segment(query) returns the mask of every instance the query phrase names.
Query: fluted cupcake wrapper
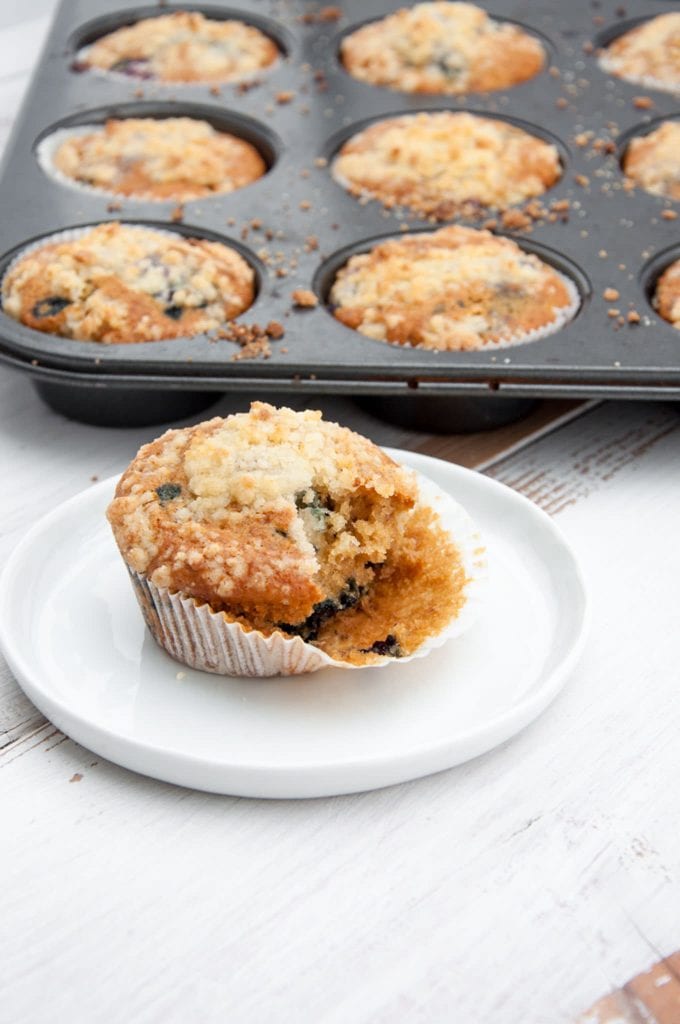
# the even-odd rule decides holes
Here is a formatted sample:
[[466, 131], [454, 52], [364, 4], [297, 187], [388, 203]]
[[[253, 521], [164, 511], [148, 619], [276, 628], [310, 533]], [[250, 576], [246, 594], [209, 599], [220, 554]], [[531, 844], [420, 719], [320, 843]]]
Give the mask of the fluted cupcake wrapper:
[[[280, 633], [265, 636], [257, 630], [247, 631], [238, 623], [227, 621], [224, 615], [214, 612], [207, 604], [200, 605], [191, 597], [159, 588], [138, 574], [130, 571], [136, 595], [148, 627], [156, 640], [174, 659], [193, 668], [222, 675], [257, 677], [304, 674], [331, 665], [340, 665], [317, 648], [298, 637], [287, 637]], [[342, 664], [348, 668], [356, 667]]]
[[401, 664], [426, 655], [432, 650], [462, 633], [472, 625], [481, 607], [486, 579], [486, 553], [479, 533], [466, 511], [430, 480], [418, 474], [421, 500], [436, 511], [442, 524], [454, 539], [466, 573], [465, 602], [456, 617], [438, 635], [428, 638], [414, 653], [397, 659], [386, 656], [371, 664], [359, 665], [333, 659], [318, 647], [295, 636], [291, 637], [279, 632], [266, 636], [256, 629], [247, 630], [240, 623], [228, 621], [225, 615], [185, 594], [158, 587], [141, 574], [129, 570], [136, 596], [148, 627], [158, 644], [177, 661], [196, 669], [228, 676], [262, 677], [279, 675], [286, 676], [308, 673], [327, 667], [350, 669], [378, 668], [397, 663]]

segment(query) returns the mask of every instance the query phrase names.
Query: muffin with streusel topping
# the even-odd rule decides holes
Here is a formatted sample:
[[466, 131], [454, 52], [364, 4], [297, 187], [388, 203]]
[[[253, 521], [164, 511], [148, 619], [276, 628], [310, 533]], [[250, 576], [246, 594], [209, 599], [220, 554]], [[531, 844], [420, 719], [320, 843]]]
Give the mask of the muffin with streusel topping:
[[200, 82], [218, 83], [243, 80], [271, 66], [280, 54], [278, 48], [271, 38], [255, 27], [236, 20], [213, 20], [198, 12], [176, 11], [144, 19], [116, 30], [98, 39], [82, 56], [79, 66], [120, 74], [134, 78], [173, 84]]
[[168, 199], [180, 202], [233, 191], [254, 182], [266, 173], [267, 167], [260, 153], [252, 144], [227, 132], [219, 131], [206, 122], [187, 117], [173, 117], [164, 119], [144, 118], [110, 119], [106, 124], [68, 132], [47, 164], [71, 181], [112, 195], [143, 199]]
[[635, 84], [670, 92], [680, 92], [680, 12], [670, 12], [645, 20], [634, 28], [616, 37], [603, 51], [600, 57], [600, 65], [604, 71]]
[[354, 194], [379, 199], [387, 206], [404, 206], [422, 215], [442, 220], [449, 219], [460, 211], [491, 208], [502, 209], [542, 194], [556, 182], [561, 174], [561, 163], [556, 147], [503, 120], [460, 112], [442, 111], [412, 114], [378, 121], [352, 137], [342, 146], [332, 166], [333, 176]]
[[341, 45], [341, 57], [346, 70], [356, 79], [404, 92], [459, 95], [469, 92], [487, 92], [509, 88], [535, 77], [545, 66], [545, 51], [537, 38], [512, 23], [493, 20], [480, 7], [467, 3], [436, 0], [400, 9], [384, 18], [368, 23], [345, 37]]
[[680, 330], [680, 258], [667, 267], [660, 276], [657, 282], [653, 303], [659, 314], [675, 328]]
[[177, 659], [208, 671], [260, 675], [309, 671], [327, 664], [370, 665], [409, 656], [448, 631], [461, 616], [482, 554], [478, 539], [472, 547], [466, 525], [453, 538], [444, 526], [446, 516], [423, 500], [416, 477], [366, 439], [312, 411], [298, 412], [257, 402], [247, 412], [169, 432], [142, 448], [121, 478], [107, 514], [147, 622], [157, 641]]
[[626, 149], [623, 161], [623, 170], [629, 181], [652, 194], [680, 201], [680, 120], [668, 120], [647, 134], [633, 138]]
[[33, 329], [71, 339], [116, 344], [156, 341], [196, 335], [218, 328], [250, 307], [255, 293], [254, 271], [239, 253], [225, 244], [183, 236], [178, 233], [113, 222], [53, 239], [28, 250], [11, 264], [2, 281], [2, 307], [5, 313]]
[[496, 236], [488, 231], [454, 226], [431, 232], [421, 232], [380, 242], [369, 251], [351, 257], [337, 273], [328, 298], [337, 320], [374, 340], [435, 350], [470, 350], [499, 347], [535, 340], [555, 331], [574, 315], [578, 307], [578, 292], [572, 281], [509, 238]]

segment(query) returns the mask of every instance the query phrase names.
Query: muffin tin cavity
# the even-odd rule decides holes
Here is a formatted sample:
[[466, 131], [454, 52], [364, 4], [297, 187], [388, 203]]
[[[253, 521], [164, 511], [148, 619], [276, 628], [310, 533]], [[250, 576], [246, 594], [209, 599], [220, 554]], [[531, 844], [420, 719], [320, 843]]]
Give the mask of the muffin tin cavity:
[[658, 313], [655, 303], [655, 298], [658, 281], [662, 274], [674, 263], [680, 259], [680, 242], [659, 253], [645, 264], [640, 270], [639, 279], [640, 286], [646, 297], [649, 306], [655, 317], [655, 326], [662, 330], [667, 330], [671, 332], [677, 343], [680, 347], [680, 331]]
[[[111, 120], [149, 119], [161, 123], [166, 119], [185, 118], [209, 124], [215, 131], [227, 133], [255, 148], [264, 164], [266, 175], [274, 167], [283, 148], [282, 142], [270, 127], [236, 111], [195, 104], [161, 103], [141, 101], [137, 103], [113, 105], [85, 111], [59, 121], [40, 133], [34, 145], [35, 156], [42, 169], [49, 177], [63, 186], [110, 198], [132, 201], [176, 202], [178, 198], [167, 198], [146, 194], [124, 194], [117, 192], [113, 187], [109, 189], [77, 180], [63, 173], [55, 166], [54, 158], [60, 146], [68, 139], [78, 135], [83, 135], [103, 127]], [[218, 197], [226, 198], [260, 181], [265, 175], [261, 176], [229, 192], [217, 191], [192, 198], [198, 202]], [[183, 202], [191, 202], [191, 198], [178, 197]]]
[[[219, 294], [201, 305], [196, 302], [201, 293], [188, 301], [180, 295], [196, 290], [194, 282], [181, 276], [169, 277], [161, 263], [152, 255], [140, 258], [139, 273], [145, 280], [144, 293], [163, 306], [158, 308], [170, 321], [180, 322], [184, 313], [189, 313], [190, 319], [206, 305], [208, 314], [219, 299]], [[164, 223], [137, 220], [120, 222], [123, 227], [135, 229], [150, 229], [164, 235], [178, 235], [184, 238], [218, 243], [236, 252], [252, 270], [252, 300], [237, 316], [248, 312], [256, 303], [262, 280], [262, 264], [242, 243], [223, 236], [187, 225], [170, 226]], [[4, 302], [9, 272], [26, 257], [48, 245], [77, 240], [102, 224], [93, 223], [51, 233], [11, 250], [0, 259], [0, 294]], [[58, 334], [58, 320], [53, 326], [47, 325], [49, 342], [56, 356], [82, 349], [85, 356], [93, 350], [109, 350], [118, 348], [114, 341], [129, 339], [117, 339], [104, 343], [70, 338]], [[46, 294], [37, 296], [30, 310], [31, 317], [37, 324], [58, 316], [71, 305], [71, 301], [58, 294], [51, 294], [49, 284], [45, 282]], [[148, 338], [153, 345], [162, 344], [192, 343], [202, 336], [199, 332], [187, 337], [179, 333], [173, 337]], [[42, 336], [41, 329], [34, 329], [23, 324], [14, 324], [25, 334], [29, 345], [32, 336], [38, 345]], [[5, 309], [0, 309], [3, 324], [14, 319]], [[235, 291], [230, 301], [234, 306], [239, 300]], [[122, 293], [119, 301], [127, 301]], [[157, 288], [153, 283], [158, 278]]]
[[[460, 216], [490, 216], [492, 210], [501, 210], [547, 196], [559, 183], [568, 167], [569, 151], [564, 142], [551, 132], [519, 118], [470, 109], [451, 110], [447, 105], [434, 108], [398, 111], [376, 118], [369, 118], [351, 125], [329, 138], [322, 149], [322, 157], [327, 161], [332, 179], [360, 203], [373, 199], [387, 207], [401, 209], [438, 221], [453, 220]], [[406, 154], [398, 161], [383, 142], [383, 148], [368, 147], [360, 154], [354, 151], [352, 161], [362, 158], [358, 180], [367, 174], [371, 187], [363, 189], [355, 176], [353, 182], [346, 179], [338, 163], [344, 145], [370, 130], [391, 122], [390, 128], [398, 131], [399, 121], [406, 125], [420, 118], [422, 123], [406, 141]], [[504, 171], [497, 175], [503, 156], [507, 152], [508, 140], [473, 136], [480, 157], [476, 163], [466, 158], [465, 149], [474, 143], [465, 134], [476, 129], [471, 119], [484, 123], [517, 129], [529, 137], [524, 140], [515, 136], [517, 147]], [[557, 167], [543, 154], [521, 152], [519, 146], [534, 140], [554, 147], [557, 154]], [[413, 182], [413, 158], [424, 161], [423, 187], [419, 189]], [[479, 186], [471, 179], [465, 191], [460, 188], [461, 173], [471, 177], [473, 170], [481, 177]], [[533, 162], [527, 173], [534, 179], [524, 192], [520, 176], [530, 158]], [[454, 130], [460, 132], [455, 147], [445, 151]], [[437, 120], [448, 117], [464, 122], [455, 128], [453, 123], [437, 124]], [[554, 170], [557, 176], [542, 188], [538, 174], [551, 178]], [[390, 144], [404, 144], [405, 136], [400, 139], [391, 131]], [[430, 138], [432, 143], [432, 159], [429, 166], [426, 147]], [[452, 176], [441, 185], [441, 169], [450, 172]], [[504, 194], [510, 198], [495, 203], [494, 198]], [[428, 120], [432, 118], [432, 135], [428, 136]], [[379, 167], [385, 171], [383, 180], [376, 172]], [[494, 151], [489, 145], [498, 145], [498, 152]], [[398, 195], [408, 197], [397, 202]], [[516, 198], [510, 196], [514, 186]], [[460, 153], [461, 167], [456, 163]]]
[[[680, 130], [680, 113], [674, 113], [663, 117], [658, 117], [633, 126], [620, 135], [617, 141], [617, 152], [618, 160], [621, 171], [625, 176], [625, 164], [628, 151], [631, 144], [634, 140], [643, 138], [651, 134], [669, 122], [674, 122]], [[635, 186], [637, 191], [652, 196], [658, 200], [663, 200], [669, 202], [678, 202], [679, 200], [665, 193], [652, 192], [636, 182]], [[680, 183], [680, 146], [678, 146], [675, 154], [678, 170], [677, 178]]]
[[[544, 74], [552, 62], [555, 51], [555, 47], [551, 40], [537, 27], [529, 25], [514, 18], [487, 11], [490, 18], [499, 25], [515, 28], [537, 43], [542, 51], [543, 59], [542, 66], [536, 69], [529, 77], [521, 79], [514, 84], [493, 86], [485, 89], [472, 87], [456, 89], [453, 93], [443, 89], [429, 89], [400, 88], [397, 83], [387, 82], [372, 82], [354, 75], [346, 63], [346, 40], [356, 32], [382, 21], [387, 16], [408, 8], [405, 4], [396, 4], [390, 9], [385, 10], [383, 14], [355, 21], [340, 32], [335, 40], [334, 49], [337, 65], [342, 72], [354, 81], [367, 88], [384, 90], [421, 97], [428, 95], [440, 98], [447, 96], [454, 101], [458, 97], [466, 95], [491, 95], [513, 90], [534, 82]], [[443, 48], [441, 57], [437, 62], [448, 76], [455, 67], [451, 67], [450, 52]], [[486, 5], [475, 4], [484, 10]]]
[[[200, 81], [165, 81], [154, 78], [150, 73], [145, 58], [138, 61], [130, 59], [120, 62], [121, 66], [107, 69], [89, 66], [87, 60], [88, 50], [97, 42], [117, 30], [130, 27], [146, 19], [163, 17], [178, 12], [197, 13], [212, 21], [236, 21], [259, 31], [275, 45], [277, 55], [273, 62], [256, 70], [250, 70], [241, 77], [243, 81], [271, 73], [290, 52], [293, 40], [290, 34], [276, 21], [257, 12], [193, 3], [183, 3], [172, 7], [164, 5], [156, 6], [135, 7], [102, 15], [78, 27], [71, 35], [69, 48], [72, 54], [71, 70], [78, 73], [87, 72], [122, 81], [152, 84], [157, 87], [185, 88], [198, 85]], [[219, 81], [214, 79], [214, 84], [219, 85]], [[240, 80], [236, 76], [231, 82]]]
[[[652, 90], [673, 95], [680, 93], [680, 86], [675, 66], [673, 71], [676, 81], [672, 82], [657, 77], [652, 74], [644, 74], [639, 72], [625, 73], [619, 70], [615, 71], [609, 62], [617, 59], [616, 55], [608, 52], [611, 45], [625, 35], [662, 16], [674, 15], [680, 19], [680, 10], [667, 8], [658, 9], [650, 13], [609, 24], [594, 36], [593, 43], [600, 72], [630, 88]], [[654, 46], [647, 42], [645, 51], [654, 53]], [[667, 71], [671, 63], [670, 58], [664, 70]]]
[[[583, 310], [591, 294], [591, 284], [585, 272], [575, 263], [563, 255], [531, 239], [497, 233], [497, 237], [511, 238], [524, 252], [535, 256], [558, 272], [569, 284], [573, 290], [576, 307], [558, 328], [546, 328], [544, 337], [558, 333], [573, 323]], [[353, 256], [367, 253], [381, 243], [388, 241], [398, 241], [406, 237], [431, 234], [433, 230], [424, 228], [405, 236], [390, 234], [363, 239], [332, 254], [318, 269], [313, 282], [314, 291], [325, 311], [337, 323], [330, 295], [337, 274]], [[359, 336], [362, 344], [386, 346], [384, 341], [377, 341], [340, 323], [341, 330]], [[542, 339], [528, 336], [524, 339], [511, 341], [513, 347], [536, 342]], [[455, 350], [448, 350], [445, 355], [454, 358], [462, 354]], [[399, 350], [402, 346], [389, 342], [387, 347]], [[418, 347], [418, 351], [427, 355], [430, 350]], [[507, 343], [499, 343], [496, 348], [505, 347]], [[489, 344], [484, 348], [493, 349], [495, 345]], [[484, 350], [480, 347], [477, 352]]]

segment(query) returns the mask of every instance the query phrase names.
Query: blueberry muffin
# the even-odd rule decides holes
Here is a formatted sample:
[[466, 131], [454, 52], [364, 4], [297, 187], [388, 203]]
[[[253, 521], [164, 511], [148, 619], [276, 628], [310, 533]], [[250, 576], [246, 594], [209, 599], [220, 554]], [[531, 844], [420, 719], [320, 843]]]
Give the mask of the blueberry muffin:
[[680, 331], [680, 260], [676, 260], [659, 276], [653, 303], [660, 315]]
[[504, 121], [460, 112], [443, 111], [394, 117], [372, 124], [344, 144], [333, 164], [333, 176], [354, 194], [379, 199], [387, 206], [405, 206], [419, 214], [444, 220], [467, 208], [503, 208], [542, 194], [557, 181], [561, 173], [560, 155], [554, 146]]
[[[296, 412], [256, 402], [248, 412], [169, 432], [141, 449], [121, 479], [107, 514], [118, 546], [131, 575], [146, 619], [156, 639], [179, 661], [220, 672], [215, 648], [236, 629], [246, 648], [245, 674], [274, 674], [285, 669], [280, 662], [247, 670], [261, 643], [274, 638], [294, 650], [306, 648], [348, 665], [368, 665], [411, 655], [428, 639], [442, 632], [464, 607], [469, 580], [464, 559], [433, 508], [422, 502], [415, 477], [366, 439], [337, 424], [323, 421], [319, 411]], [[215, 633], [210, 643], [203, 643], [202, 625], [206, 617]], [[181, 604], [169, 605], [168, 596], [180, 596]]]
[[599, 57], [601, 66], [606, 72], [633, 83], [670, 92], [680, 91], [680, 12], [670, 12], [646, 20], [636, 27], [615, 38]]
[[99, 38], [83, 55], [82, 66], [121, 74], [138, 79], [146, 79], [167, 83], [211, 82], [216, 83], [243, 80], [270, 66], [279, 57], [279, 50], [273, 40], [256, 28], [236, 20], [212, 20], [197, 12], [179, 11], [144, 19]]
[[114, 195], [183, 201], [234, 191], [251, 183], [266, 173], [267, 167], [259, 152], [249, 143], [228, 133], [218, 131], [206, 122], [186, 117], [160, 119], [146, 118], [112, 119], [102, 126], [71, 134], [58, 146], [52, 159], [53, 167], [68, 179]]
[[353, 256], [337, 274], [330, 293], [331, 307], [337, 320], [370, 338], [389, 343], [438, 350], [471, 350], [497, 347], [532, 340], [556, 330], [575, 314], [579, 302], [574, 284], [536, 256], [523, 251], [512, 239], [495, 236], [487, 231], [455, 226], [432, 232], [422, 232], [381, 242], [368, 252]]
[[533, 78], [545, 66], [545, 51], [536, 38], [514, 25], [492, 19], [480, 8], [471, 4], [438, 0], [400, 9], [384, 18], [369, 23], [342, 39], [341, 54], [345, 68], [354, 77], [363, 81], [405, 92], [456, 95], [471, 92], [485, 92], [506, 89]]
[[2, 283], [3, 312], [31, 328], [70, 339], [108, 343], [129, 343], [161, 340], [200, 334], [220, 326], [249, 307], [254, 299], [254, 271], [236, 251], [223, 244], [190, 238], [174, 233], [112, 222], [33, 248], [17, 259], [6, 273]]
[[623, 163], [623, 170], [629, 181], [653, 194], [680, 201], [680, 120], [670, 120], [664, 122], [657, 128], [648, 134], [632, 139], [625, 152]]

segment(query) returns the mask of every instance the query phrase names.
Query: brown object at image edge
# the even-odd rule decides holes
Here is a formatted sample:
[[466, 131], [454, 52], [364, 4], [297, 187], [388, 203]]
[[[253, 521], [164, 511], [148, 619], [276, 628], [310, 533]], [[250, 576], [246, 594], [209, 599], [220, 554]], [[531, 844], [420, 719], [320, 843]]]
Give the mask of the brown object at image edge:
[[680, 1024], [680, 951], [676, 951], [633, 978], [620, 988], [600, 999], [576, 1020], [574, 1024]]

